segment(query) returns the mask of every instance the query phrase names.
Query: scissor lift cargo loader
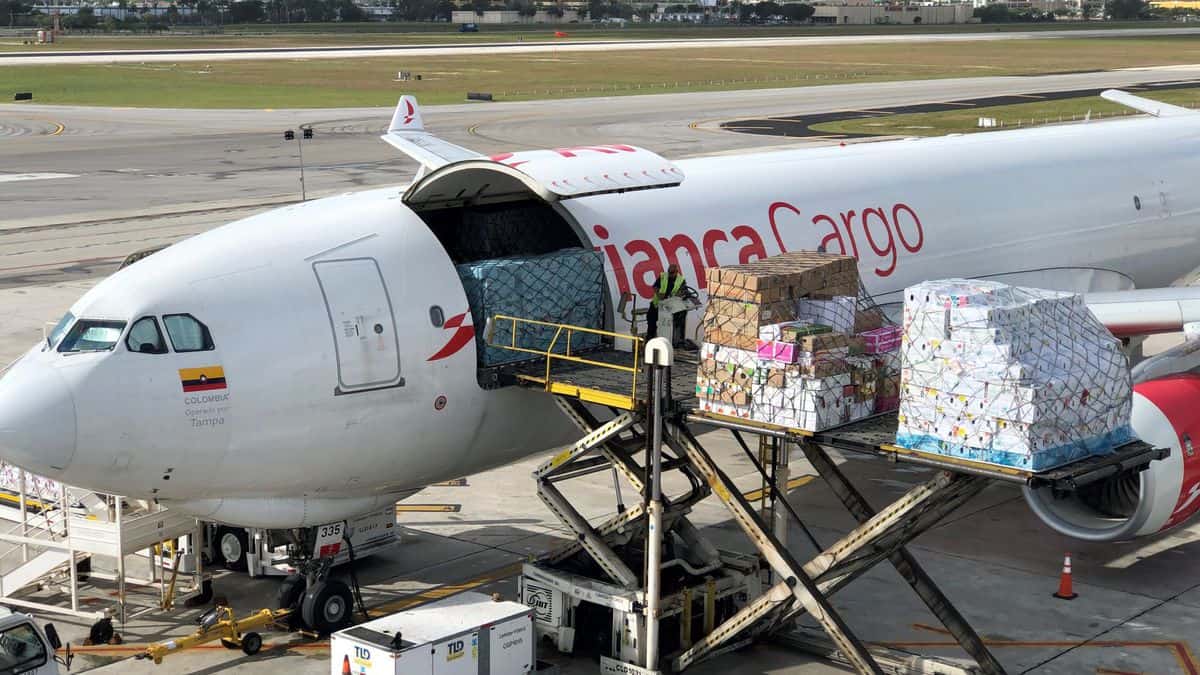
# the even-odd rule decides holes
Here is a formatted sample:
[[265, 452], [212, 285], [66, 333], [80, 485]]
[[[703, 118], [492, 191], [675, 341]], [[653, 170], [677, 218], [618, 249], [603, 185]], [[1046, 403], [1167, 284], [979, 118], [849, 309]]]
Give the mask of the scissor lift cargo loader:
[[[653, 367], [642, 363], [643, 344], [633, 337], [631, 352], [609, 350], [574, 355], [569, 348], [572, 332], [597, 333], [608, 340], [630, 340], [629, 336], [573, 326], [558, 326], [558, 337], [544, 352], [497, 344], [539, 356], [514, 373], [515, 383], [547, 391], [581, 431], [581, 439], [534, 471], [539, 497], [575, 536], [572, 542], [524, 566], [521, 597], [535, 609], [535, 627], [566, 652], [578, 647], [582, 619], [593, 606], [611, 611], [610, 631], [601, 643], [603, 672], [656, 672], [666, 664], [674, 672], [762, 637], [784, 637], [784, 642], [848, 664], [860, 673], [904, 672], [1005, 672], [983, 641], [906, 548], [907, 544], [947, 516], [994, 480], [1069, 491], [1121, 471], [1142, 468], [1168, 452], [1137, 441], [1106, 456], [1089, 458], [1051, 471], [1033, 472], [940, 456], [894, 446], [895, 415], [884, 415], [817, 433], [696, 411], [694, 401], [695, 358], [652, 352]], [[976, 665], [926, 658], [915, 666], [913, 655], [864, 644], [830, 602], [831, 596], [883, 561], [891, 563]], [[831, 545], [821, 547], [784, 496], [788, 462], [793, 451], [800, 450], [860, 525]], [[830, 457], [826, 448], [869, 454], [939, 469], [935, 475], [882, 509], [874, 509]], [[620, 505], [618, 472], [641, 494], [641, 501], [593, 527], [557, 487], [569, 479], [611, 470]], [[693, 426], [729, 430], [760, 475], [762, 506], [757, 510], [697, 438]], [[748, 556], [716, 550], [686, 518], [692, 506], [711, 494], [717, 496], [758, 553]], [[804, 562], [785, 541], [789, 523], [796, 522], [818, 553]], [[689, 490], [673, 497], [660, 496], [661, 475], [676, 470], [688, 480]], [[794, 621], [806, 614], [818, 623], [825, 637], [793, 631]], [[492, 322], [512, 322], [511, 336], [524, 319], [497, 315]], [[611, 410], [611, 419], [600, 420], [594, 410]], [[659, 630], [668, 625], [679, 629], [668, 635]], [[758, 452], [744, 438], [756, 436]]]

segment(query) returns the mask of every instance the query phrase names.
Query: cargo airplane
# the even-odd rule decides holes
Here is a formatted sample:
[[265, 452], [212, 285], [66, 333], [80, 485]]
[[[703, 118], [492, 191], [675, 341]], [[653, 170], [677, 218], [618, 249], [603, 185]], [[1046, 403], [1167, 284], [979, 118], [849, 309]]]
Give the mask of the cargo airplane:
[[[30, 471], [95, 490], [150, 499], [204, 519], [253, 527], [294, 528], [333, 522], [391, 504], [428, 484], [484, 470], [576, 439], [548, 396], [517, 388], [480, 385], [473, 315], [455, 265], [489, 256], [538, 254], [569, 247], [598, 250], [605, 261], [608, 327], [623, 332], [629, 325], [611, 309], [625, 293], [648, 298], [654, 278], [673, 262], [703, 294], [705, 268], [817, 247], [857, 257], [866, 288], [879, 302], [897, 301], [903, 287], [929, 278], [972, 277], [1087, 293], [1093, 310], [1119, 336], [1176, 330], [1200, 317], [1200, 289], [1169, 287], [1200, 264], [1200, 194], [1191, 184], [1200, 166], [1200, 114], [1120, 92], [1105, 95], [1149, 114], [1136, 118], [977, 134], [670, 161], [642, 148], [617, 144], [480, 155], [427, 133], [414, 98], [403, 96], [384, 140], [421, 164], [411, 185], [356, 192], [268, 211], [187, 239], [120, 270], [83, 295], [50, 333], [0, 377], [0, 456]], [[1142, 473], [1123, 474], [1068, 499], [1026, 492], [1036, 514], [1060, 532], [1089, 540], [1117, 540], [1152, 534], [1183, 522], [1200, 509], [1200, 463], [1192, 444], [1200, 435], [1200, 379], [1186, 375], [1194, 349], [1186, 347], [1157, 358], [1157, 376], [1136, 386], [1133, 426], [1141, 439], [1173, 451]], [[507, 221], [521, 234], [479, 244], [480, 233]]]

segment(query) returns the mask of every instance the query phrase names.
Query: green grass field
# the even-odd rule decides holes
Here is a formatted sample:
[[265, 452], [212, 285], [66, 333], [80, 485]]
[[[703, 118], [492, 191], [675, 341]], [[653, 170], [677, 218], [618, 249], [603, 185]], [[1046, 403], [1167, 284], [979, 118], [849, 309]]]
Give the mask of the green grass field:
[[479, 33], [459, 33], [457, 24], [439, 23], [373, 22], [364, 24], [260, 24], [223, 26], [219, 33], [188, 27], [160, 35], [132, 35], [75, 33], [63, 36], [56, 43], [45, 45], [24, 44], [34, 35], [0, 37], [0, 51], [31, 51], [239, 48], [252, 47], [302, 47], [447, 43], [472, 43], [521, 40], [528, 41], [563, 40], [552, 35], [556, 29], [567, 32], [570, 40], [671, 39], [745, 37], [777, 37], [807, 35], [847, 35], [925, 33], [981, 33], [1023, 31], [1180, 27], [1176, 22], [1066, 22], [1042, 24], [986, 24], [909, 26], [759, 26], [631, 24], [621, 28], [584, 23], [563, 25], [484, 25]]
[[[1136, 111], [1095, 96], [1011, 105], [927, 113], [901, 114], [820, 124], [811, 127], [818, 132], [910, 136], [937, 136], [953, 133], [969, 133], [989, 130], [978, 128], [978, 117], [995, 117], [999, 126], [995, 129], [1008, 129], [1085, 119], [1090, 111], [1093, 119], [1136, 114]], [[1137, 95], [1191, 108], [1200, 106], [1200, 88], [1156, 91], [1138, 91]]]
[[[10, 100], [15, 91], [33, 91], [35, 103], [197, 108], [246, 108], [391, 106], [401, 92], [417, 94], [424, 103], [460, 102], [468, 91], [492, 92], [500, 101], [566, 97], [810, 85], [852, 81], [877, 81], [991, 75], [1022, 75], [1139, 66], [1200, 63], [1200, 41], [1187, 37], [1099, 39], [903, 44], [734, 48], [413, 57], [377, 57], [357, 59], [315, 59], [90, 65], [23, 66], [0, 68], [0, 100]], [[399, 69], [422, 75], [422, 81], [395, 82]]]

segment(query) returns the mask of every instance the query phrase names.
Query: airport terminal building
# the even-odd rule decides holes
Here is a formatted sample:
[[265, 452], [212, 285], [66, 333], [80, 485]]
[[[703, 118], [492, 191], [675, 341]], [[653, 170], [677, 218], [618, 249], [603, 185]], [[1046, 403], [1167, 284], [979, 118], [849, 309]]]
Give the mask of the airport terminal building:
[[972, 18], [973, 6], [968, 3], [933, 5], [889, 4], [877, 4], [873, 3], [857, 4], [833, 4], [816, 5], [812, 19], [813, 23], [853, 25], [890, 24], [957, 24], [966, 23]]

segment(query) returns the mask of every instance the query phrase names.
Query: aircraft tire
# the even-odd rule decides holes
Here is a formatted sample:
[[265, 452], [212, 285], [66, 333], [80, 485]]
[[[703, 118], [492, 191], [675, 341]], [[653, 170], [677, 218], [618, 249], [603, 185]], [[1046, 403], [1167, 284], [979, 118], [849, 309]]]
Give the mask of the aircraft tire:
[[249, 544], [247, 532], [242, 528], [221, 526], [217, 529], [215, 538], [217, 554], [227, 569], [240, 572], [248, 571], [247, 555]]
[[306, 581], [304, 575], [292, 574], [286, 577], [278, 588], [276, 600], [278, 609], [282, 610], [287, 609], [299, 609], [302, 600], [304, 596]]
[[301, 604], [301, 615], [304, 622], [310, 629], [320, 634], [328, 634], [334, 632], [350, 623], [353, 609], [353, 597], [350, 589], [346, 584], [336, 580], [329, 579], [318, 583], [308, 589]]

